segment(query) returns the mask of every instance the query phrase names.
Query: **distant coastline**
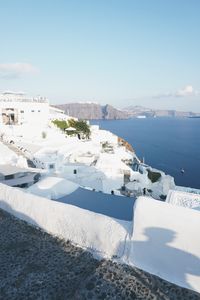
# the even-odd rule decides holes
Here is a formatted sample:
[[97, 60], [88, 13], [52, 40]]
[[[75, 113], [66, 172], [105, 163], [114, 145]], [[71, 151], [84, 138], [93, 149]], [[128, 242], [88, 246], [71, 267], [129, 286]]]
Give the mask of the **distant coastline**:
[[200, 117], [200, 113], [188, 112], [179, 111], [173, 110], [169, 110], [151, 109], [140, 106], [130, 106], [120, 109], [114, 107], [108, 104], [104, 105], [101, 105], [97, 103], [88, 102], [82, 103], [70, 103], [58, 105], [54, 105], [58, 108], [64, 110], [66, 114], [80, 119], [95, 120], [115, 120], [135, 118], [141, 118], [142, 115], [143, 118], [154, 117], [175, 117], [198, 118]]
[[190, 116], [187, 118], [200, 118], [200, 114], [199, 116]]

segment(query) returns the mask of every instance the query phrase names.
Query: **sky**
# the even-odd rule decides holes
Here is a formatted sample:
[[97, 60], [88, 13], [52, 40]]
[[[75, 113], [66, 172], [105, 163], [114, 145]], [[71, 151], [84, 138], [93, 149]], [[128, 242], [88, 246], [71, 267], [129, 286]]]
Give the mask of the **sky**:
[[131, 105], [141, 105], [152, 108], [185, 110], [200, 112], [200, 0], [55, 0], [0, 0], [0, 13], [1, 17], [0, 36], [0, 92], [7, 91], [24, 92], [32, 96], [40, 95], [48, 97], [52, 104], [87, 101], [103, 104], [108, 103], [117, 107], [121, 108]]

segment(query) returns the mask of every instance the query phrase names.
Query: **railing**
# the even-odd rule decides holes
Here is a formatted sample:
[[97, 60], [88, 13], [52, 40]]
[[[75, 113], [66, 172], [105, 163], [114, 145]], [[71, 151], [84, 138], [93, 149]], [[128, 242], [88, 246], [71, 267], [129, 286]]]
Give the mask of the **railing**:
[[48, 100], [47, 99], [43, 99], [42, 97], [42, 99], [32, 98], [28, 99], [28, 98], [23, 99], [21, 98], [12, 99], [6, 98], [0, 98], [0, 102], [29, 102], [44, 103], [48, 103]]

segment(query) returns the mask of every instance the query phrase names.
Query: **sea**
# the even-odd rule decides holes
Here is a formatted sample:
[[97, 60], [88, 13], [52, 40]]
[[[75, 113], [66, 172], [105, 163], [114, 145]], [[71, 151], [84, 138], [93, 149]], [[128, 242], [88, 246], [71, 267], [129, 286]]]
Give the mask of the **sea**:
[[[145, 163], [174, 177], [176, 185], [190, 187], [200, 189], [200, 118], [146, 118], [142, 119], [134, 118], [135, 119], [121, 120], [94, 120], [90, 123], [94, 125], [99, 125], [101, 129], [106, 129], [123, 138], [132, 145], [138, 157], [145, 160]], [[183, 168], [184, 173], [180, 172]]]

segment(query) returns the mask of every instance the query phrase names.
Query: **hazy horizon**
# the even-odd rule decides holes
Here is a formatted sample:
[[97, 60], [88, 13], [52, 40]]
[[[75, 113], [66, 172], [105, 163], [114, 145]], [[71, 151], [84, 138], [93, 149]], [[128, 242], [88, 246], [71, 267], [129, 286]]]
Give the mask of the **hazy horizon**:
[[34, 96], [39, 94], [48, 98], [51, 104], [85, 101], [97, 102], [101, 104], [109, 104], [119, 108], [131, 105], [139, 105], [151, 108], [200, 112], [200, 42], [199, 38], [200, 28], [200, 2], [195, 0], [188, 1], [175, 0], [163, 1], [155, 0], [149, 1], [129, 0], [125, 1], [115, 0], [84, 0], [34, 1], [20, 0], [16, 1], [8, 0], [1, 4], [2, 25], [1, 30], [0, 87], [1, 91], [7, 90], [22, 91]]

